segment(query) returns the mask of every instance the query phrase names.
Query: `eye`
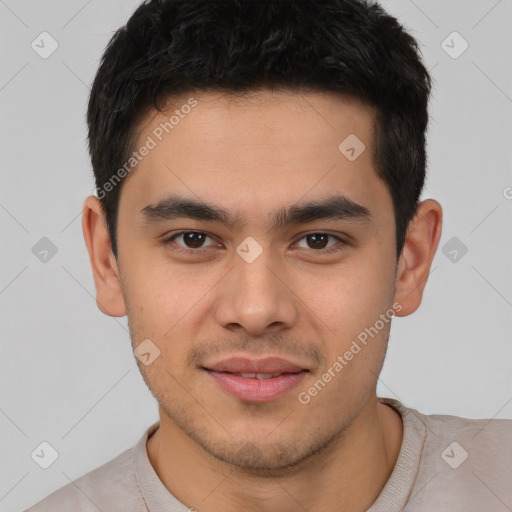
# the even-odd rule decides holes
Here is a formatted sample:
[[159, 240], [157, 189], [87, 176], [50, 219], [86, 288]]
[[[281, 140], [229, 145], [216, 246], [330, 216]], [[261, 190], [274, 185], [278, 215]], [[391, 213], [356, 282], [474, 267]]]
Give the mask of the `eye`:
[[[172, 242], [182, 249], [186, 252], [195, 252], [195, 250], [205, 248], [204, 244], [207, 239], [213, 240], [214, 239], [203, 232], [193, 231], [182, 231], [172, 235], [164, 240], [164, 244], [166, 245]], [[215, 241], [211, 245], [217, 245]], [[177, 242], [177, 240], [181, 240], [182, 243]]]
[[[339, 243], [340, 245], [339, 249], [342, 249], [346, 243], [340, 238], [336, 236], [326, 233], [317, 232], [315, 233], [311, 233], [304, 236], [300, 239], [296, 246], [301, 248], [312, 249], [319, 251], [329, 249]], [[305, 245], [300, 245], [303, 239], [305, 241]]]
[[[178, 252], [182, 252], [190, 254], [197, 253], [202, 249], [206, 249], [213, 246], [221, 245], [205, 232], [193, 231], [181, 231], [168, 236], [163, 242], [165, 246], [172, 245], [171, 249]], [[300, 249], [309, 249], [320, 253], [324, 252], [327, 253], [342, 250], [349, 244], [339, 237], [328, 233], [319, 232], [315, 232], [304, 235], [294, 246]], [[206, 244], [208, 239], [212, 243]]]

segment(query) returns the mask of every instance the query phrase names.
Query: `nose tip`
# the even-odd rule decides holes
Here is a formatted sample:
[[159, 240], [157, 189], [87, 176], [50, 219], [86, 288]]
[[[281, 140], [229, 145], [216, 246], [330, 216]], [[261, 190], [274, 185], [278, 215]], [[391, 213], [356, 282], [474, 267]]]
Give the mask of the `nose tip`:
[[[258, 248], [253, 241], [247, 239], [239, 247], [242, 251], [241, 259], [237, 262], [220, 289], [215, 312], [218, 323], [226, 329], [243, 329], [249, 334], [256, 336], [290, 327], [296, 320], [297, 312], [294, 298], [289, 289], [284, 285], [271, 265], [269, 252]], [[251, 255], [250, 264], [244, 256]]]

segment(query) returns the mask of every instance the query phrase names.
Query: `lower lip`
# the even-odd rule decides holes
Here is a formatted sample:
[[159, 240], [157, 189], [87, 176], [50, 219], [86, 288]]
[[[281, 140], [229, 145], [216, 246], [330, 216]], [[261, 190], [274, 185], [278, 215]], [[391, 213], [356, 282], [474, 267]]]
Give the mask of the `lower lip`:
[[245, 378], [235, 374], [208, 370], [206, 371], [222, 389], [227, 392], [243, 401], [258, 403], [268, 402], [276, 399], [297, 385], [304, 377], [307, 372], [303, 371], [298, 373], [290, 373], [267, 379]]

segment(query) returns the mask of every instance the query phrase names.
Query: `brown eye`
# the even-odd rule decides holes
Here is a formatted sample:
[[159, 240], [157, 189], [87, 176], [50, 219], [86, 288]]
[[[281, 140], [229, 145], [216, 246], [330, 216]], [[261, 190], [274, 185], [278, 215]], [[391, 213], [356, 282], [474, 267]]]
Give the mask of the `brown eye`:
[[343, 241], [339, 238], [333, 235], [325, 233], [311, 233], [302, 237], [297, 245], [298, 247], [303, 248], [317, 250], [323, 250], [331, 247], [337, 243], [341, 243], [343, 246]]
[[311, 248], [320, 249], [324, 249], [326, 246], [328, 242], [329, 235], [323, 234], [313, 234], [311, 235], [307, 235], [306, 239], [308, 244]]
[[179, 247], [179, 248], [192, 250], [207, 247], [210, 245], [215, 245], [215, 243], [211, 244], [205, 246], [204, 244], [207, 239], [214, 240], [205, 233], [201, 232], [191, 231], [183, 231], [173, 235], [163, 242], [167, 244], [173, 243]]
[[183, 236], [183, 240], [186, 246], [190, 248], [200, 248], [204, 242], [206, 235], [202, 233], [191, 232], [181, 235]]

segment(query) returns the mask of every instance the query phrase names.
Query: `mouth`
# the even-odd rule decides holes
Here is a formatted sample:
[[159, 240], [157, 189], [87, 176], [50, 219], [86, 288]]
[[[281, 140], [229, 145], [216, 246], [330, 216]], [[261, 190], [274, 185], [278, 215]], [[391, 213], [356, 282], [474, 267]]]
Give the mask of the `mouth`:
[[221, 372], [223, 373], [227, 373], [232, 375], [239, 376], [246, 379], [253, 379], [264, 380], [278, 377], [282, 375], [286, 375], [288, 373], [271, 373], [273, 374], [267, 373], [241, 373], [225, 372]]
[[309, 371], [309, 369], [280, 358], [267, 358], [259, 360], [244, 358], [231, 358], [211, 365], [200, 368], [205, 371], [217, 386], [223, 391], [243, 402], [258, 403], [269, 402], [275, 400], [298, 385]]

